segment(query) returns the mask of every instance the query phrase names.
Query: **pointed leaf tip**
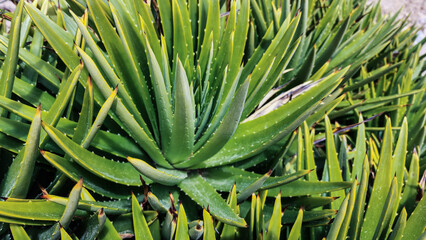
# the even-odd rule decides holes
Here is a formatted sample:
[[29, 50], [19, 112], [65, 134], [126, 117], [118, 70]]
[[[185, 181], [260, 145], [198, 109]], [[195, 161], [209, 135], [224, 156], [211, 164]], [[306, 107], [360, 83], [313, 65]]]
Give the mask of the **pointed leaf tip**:
[[80, 178], [80, 179], [76, 185], [77, 187], [82, 188], [83, 184], [83, 178]]

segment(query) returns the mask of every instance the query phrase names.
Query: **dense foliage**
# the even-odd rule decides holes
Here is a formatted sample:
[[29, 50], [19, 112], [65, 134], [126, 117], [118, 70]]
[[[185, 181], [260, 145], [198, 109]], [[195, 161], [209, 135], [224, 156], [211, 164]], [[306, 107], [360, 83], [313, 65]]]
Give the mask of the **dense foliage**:
[[123, 0], [37, 0], [31, 3], [20, 1], [14, 13], [3, 15], [11, 21], [10, 32], [2, 22], [0, 41], [1, 60], [0, 97], [0, 237], [7, 239], [117, 239], [131, 237], [138, 239], [344, 239], [421, 239], [426, 237], [426, 201], [424, 195], [426, 156], [424, 140], [426, 134], [425, 55], [419, 55], [426, 38], [415, 44], [418, 28], [395, 16], [382, 16], [379, 5], [367, 5], [365, 0], [320, 1], [260, 0]]

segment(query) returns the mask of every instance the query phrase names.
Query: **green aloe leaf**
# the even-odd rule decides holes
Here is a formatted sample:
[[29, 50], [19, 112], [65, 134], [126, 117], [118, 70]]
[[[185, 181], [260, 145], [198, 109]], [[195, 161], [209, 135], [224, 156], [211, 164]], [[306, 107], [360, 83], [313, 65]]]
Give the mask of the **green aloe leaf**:
[[120, 240], [121, 238], [111, 221], [107, 218], [105, 222], [104, 226], [98, 236], [98, 239], [105, 240]]
[[152, 239], [152, 237], [145, 218], [141, 207], [139, 203], [134, 194], [132, 194], [132, 211], [133, 223], [133, 227], [135, 234], [135, 239], [139, 240], [142, 239]]
[[307, 210], [310, 210], [318, 207], [327, 205], [337, 199], [334, 197], [319, 197], [307, 196], [303, 196], [301, 197], [294, 197], [288, 198], [288, 197], [283, 199], [283, 204], [288, 206], [291, 208], [298, 208], [302, 207]]
[[[25, 81], [15, 77], [13, 88], [13, 93], [23, 99], [27, 102], [31, 103], [33, 106], [37, 106], [39, 104], [43, 105], [42, 106], [42, 110], [46, 110], [50, 109], [53, 104], [55, 100], [55, 98], [51, 95], [45, 91], [43, 91], [35, 86]], [[2, 73], [0, 69], [0, 74]]]
[[304, 62], [297, 74], [294, 78], [289, 84], [289, 85], [285, 88], [290, 89], [300, 84], [304, 83], [308, 80], [312, 73], [313, 69], [315, 65], [315, 59], [317, 58], [316, 54], [317, 52], [317, 48], [315, 44], [314, 47], [310, 52], [307, 58]]
[[28, 235], [22, 226], [11, 224], [10, 227], [11, 232], [14, 239], [30, 240], [29, 236]]
[[152, 192], [148, 192], [147, 197], [147, 199], [151, 207], [155, 210], [162, 213], [166, 213], [167, 211], [166, 205], [165, 207], [160, 201]]
[[3, 196], [8, 197], [25, 198], [28, 192], [30, 185], [34, 169], [36, 159], [38, 155], [38, 150], [40, 138], [41, 122], [41, 111], [40, 106], [37, 109], [34, 119], [29, 130], [27, 140], [25, 145], [20, 151], [10, 167], [5, 178], [3, 179], [2, 184], [0, 190], [0, 195]]
[[241, 115], [244, 105], [249, 83], [247, 80], [240, 88], [233, 99], [228, 111], [219, 127], [212, 135], [208, 141], [197, 151], [196, 151], [191, 159], [182, 163], [174, 165], [177, 167], [182, 167], [184, 168], [193, 166], [200, 163], [205, 160], [212, 156], [220, 150], [228, 141], [232, 136], [237, 128]]
[[339, 232], [340, 229], [345, 219], [346, 212], [347, 212], [348, 203], [351, 193], [347, 194], [344, 200], [341, 204], [338, 212], [332, 225], [331, 226], [330, 230], [328, 231], [327, 240], [337, 239]]
[[[114, 214], [116, 215], [130, 212], [130, 208], [128, 207], [118, 206], [114, 205], [114, 202], [97, 202], [93, 200], [80, 200], [77, 207], [78, 209], [87, 211], [96, 212], [101, 210], [102, 208], [102, 212], [109, 214]], [[51, 202], [53, 202], [66, 206], [68, 202], [68, 199], [63, 197], [47, 194], [48, 195], [44, 194], [43, 198]]]
[[175, 239], [189, 240], [188, 227], [187, 219], [185, 211], [183, 206], [182, 203], [179, 207], [176, 232]]
[[[100, 177], [116, 183], [135, 186], [140, 186], [139, 173], [131, 164], [124, 162], [118, 162], [101, 157], [85, 149], [67, 137], [58, 130], [47, 124], [42, 121], [42, 126], [47, 133], [63, 151], [75, 160], [80, 165]], [[127, 174], [120, 174], [123, 170]]]
[[[361, 178], [361, 175], [363, 171], [363, 168], [362, 168], [366, 152], [366, 144], [365, 129], [365, 125], [366, 124], [362, 123], [358, 126], [355, 151], [353, 167], [351, 179], [353, 180], [356, 178]], [[364, 119], [360, 113], [359, 122], [363, 122]]]
[[108, 197], [120, 199], [127, 199], [129, 195], [128, 189], [123, 189], [123, 185], [110, 182], [107, 187], [104, 184], [104, 179], [95, 175], [83, 168], [79, 165], [68, 160], [55, 154], [45, 151], [41, 150], [41, 155], [52, 165], [63, 173], [68, 177], [74, 181], [77, 182], [81, 177], [85, 179], [84, 183], [83, 183], [85, 187], [93, 191]]
[[[55, 126], [64, 113], [65, 110], [70, 100], [78, 80], [80, 77], [83, 67], [82, 63], [75, 68], [67, 79], [64, 83], [55, 100], [55, 101], [49, 110], [47, 115], [43, 117], [43, 122]], [[47, 136], [45, 132], [41, 132], [40, 141], [40, 145], [42, 148], [46, 144]]]
[[159, 64], [150, 46], [147, 44], [147, 52], [148, 60], [152, 84], [157, 108], [158, 116], [161, 120], [159, 124], [159, 128], [161, 136], [161, 144], [162, 148], [166, 148], [170, 144], [170, 140], [172, 132], [172, 128], [173, 118], [172, 108], [171, 104], [169, 100], [168, 92], [166, 88], [165, 81]]
[[[238, 215], [240, 214], [239, 208], [237, 204], [237, 202], [236, 185], [234, 184], [228, 196], [227, 202], [228, 204], [234, 212]], [[224, 224], [220, 237], [220, 239], [229, 239], [231, 240], [236, 238], [236, 227], [228, 224]], [[217, 229], [221, 227], [222, 223], [218, 223], [216, 226]]]
[[368, 77], [364, 79], [354, 79], [354, 83], [344, 88], [344, 92], [347, 92], [352, 91], [365, 85], [368, 84], [373, 81], [378, 79], [384, 75], [390, 72], [401, 65], [403, 63], [397, 63], [393, 65], [387, 65], [371, 73], [371, 76]]
[[398, 240], [402, 239], [402, 238], [407, 221], [407, 213], [405, 209], [406, 208], [403, 208], [395, 225], [393, 229], [392, 233], [389, 238], [391, 240]]
[[380, 225], [377, 229], [376, 228], [375, 237], [383, 237], [387, 235], [387, 231], [390, 225], [391, 220], [395, 206], [397, 202], [397, 198], [399, 198], [398, 186], [396, 177], [394, 177], [386, 199], [380, 220]]
[[54, 221], [33, 220], [26, 219], [20, 218], [10, 217], [4, 216], [0, 216], [0, 220], [2, 223], [6, 223], [19, 225], [26, 226], [44, 226], [42, 227], [50, 226], [55, 223], [54, 222]]
[[396, 99], [397, 99], [413, 95], [423, 91], [425, 90], [421, 89], [419, 90], [415, 90], [410, 92], [399, 94], [384, 96], [382, 97], [370, 98], [364, 101], [360, 101], [355, 103], [352, 105], [336, 111], [333, 112], [335, 113], [330, 114], [330, 117], [333, 118], [341, 116], [355, 109], [359, 108], [363, 106], [371, 106], [378, 107], [382, 105], [390, 102]]
[[[187, 5], [180, 1], [174, 0], [171, 1], [172, 9], [173, 36], [173, 59], [180, 58], [184, 62], [188, 61], [192, 62], [193, 50], [192, 39], [188, 37], [192, 34], [189, 20], [188, 15]], [[189, 63], [192, 65], [194, 63]]]
[[[16, 7], [10, 29], [10, 35], [11, 40], [9, 41], [7, 53], [4, 63], [2, 67], [2, 74], [0, 78], [0, 95], [10, 98], [12, 93], [14, 79], [15, 77], [15, 72], [17, 65], [18, 61], [19, 47], [20, 35], [23, 7], [24, 3], [20, 3]], [[6, 113], [4, 109], [0, 109], [0, 116], [5, 116]]]
[[88, 147], [92, 141], [92, 139], [85, 141], [92, 125], [94, 110], [94, 105], [93, 86], [90, 78], [89, 77], [87, 85], [84, 92], [83, 101], [80, 114], [75, 131], [72, 138], [76, 143], [81, 143], [84, 148], [88, 148]]
[[303, 218], [303, 211], [302, 207], [299, 211], [296, 219], [288, 237], [289, 240], [297, 240], [299, 239], [301, 234], [301, 230]]
[[246, 222], [241, 218], [237, 216], [216, 191], [213, 187], [200, 176], [197, 173], [183, 180], [178, 186], [190, 197], [201, 206], [209, 207], [211, 214], [222, 222], [228, 224], [235, 226], [242, 227], [246, 227]]
[[[88, 131], [86, 136], [85, 137], [82, 141], [82, 147], [87, 149], [94, 138], [96, 134], [102, 125], [108, 113], [116, 98], [117, 92], [117, 87], [114, 92], [107, 98], [105, 102], [102, 106], [92, 125]], [[91, 98], [92, 99], [91, 101], [93, 105], [93, 98]], [[88, 86], [92, 85], [89, 82]], [[90, 119], [91, 121], [91, 116]]]
[[265, 240], [274, 239], [280, 239], [281, 227], [281, 217], [282, 213], [281, 206], [281, 194], [278, 194], [275, 201], [274, 208], [269, 224], [268, 230], [265, 237]]
[[87, 223], [86, 231], [84, 233], [80, 238], [82, 240], [90, 240], [95, 239], [103, 228], [104, 225], [107, 218], [103, 210], [101, 208], [99, 211], [90, 217]]
[[271, 176], [272, 172], [272, 170], [270, 170], [270, 171], [261, 177], [245, 188], [243, 189], [239, 192], [237, 201], [240, 202], [244, 201], [245, 200], [255, 192], [260, 189], [267, 179]]
[[33, 22], [37, 27], [37, 28], [56, 51], [59, 57], [62, 59], [69, 69], [73, 69], [79, 64], [79, 60], [76, 54], [72, 51], [73, 41], [73, 37], [71, 33], [66, 31], [55, 23], [45, 15], [38, 10], [33, 5], [26, 3], [25, 5], [25, 9], [31, 18]]
[[316, 67], [314, 71], [316, 71], [327, 61], [331, 58], [334, 53], [341, 43], [345, 33], [347, 30], [349, 23], [350, 17], [347, 17], [341, 25], [339, 30], [334, 37], [326, 47], [319, 55], [315, 63]]
[[348, 235], [350, 239], [355, 239], [359, 236], [362, 224], [364, 209], [366, 198], [368, 187], [368, 183], [370, 166], [368, 161], [366, 157], [365, 157], [363, 166], [363, 170], [361, 176], [360, 184], [358, 188], [357, 189], [357, 194], [356, 198], [352, 212], [350, 227], [348, 231]]
[[60, 230], [61, 240], [72, 240], [72, 239], [69, 235], [64, 228], [61, 227]]
[[194, 141], [195, 116], [192, 96], [188, 78], [187, 77], [183, 65], [178, 58], [175, 77], [175, 100], [174, 115], [173, 119], [170, 139], [166, 146], [163, 148], [168, 159], [173, 163], [184, 161], [188, 159], [192, 153]]
[[215, 240], [215, 229], [213, 225], [213, 220], [212, 218], [206, 209], [203, 209], [203, 217], [204, 229], [203, 240]]
[[[180, 173], [180, 174], [176, 176], [169, 172], [165, 172], [157, 169], [148, 164], [144, 161], [136, 158], [128, 157], [127, 159], [131, 164], [136, 169], [145, 176], [149, 178], [155, 182], [157, 182], [164, 185], [171, 186], [179, 184], [186, 176], [186, 173]], [[175, 173], [179, 172], [176, 169]]]
[[82, 189], [83, 185], [83, 180], [81, 179], [73, 188], [70, 193], [67, 203], [61, 217], [60, 216], [59, 222], [52, 226], [52, 227], [45, 231], [40, 233], [39, 236], [40, 239], [47, 239], [45, 238], [57, 239], [61, 235], [61, 231], [60, 229], [64, 228], [68, 228], [69, 225], [77, 209], [78, 203], [79, 202]]
[[198, 220], [194, 221], [189, 223], [191, 224], [187, 225], [190, 227], [188, 232], [189, 234], [189, 238], [192, 239], [201, 239], [202, 236], [204, 231], [203, 222], [204, 221]]
[[[351, 227], [350, 224], [355, 203], [357, 194], [357, 187], [358, 183], [357, 180], [354, 180], [353, 184], [348, 195], [349, 195], [349, 197], [347, 205], [347, 209], [345, 210], [345, 214], [343, 222], [341, 224], [337, 238], [338, 239], [342, 239], [342, 240], [346, 239], [347, 235], [348, 235], [348, 231]], [[340, 208], [338, 213], [339, 214], [340, 212]]]
[[[121, 100], [118, 98], [112, 106], [112, 112], [115, 112], [129, 132], [135, 139], [138, 144], [147, 151], [150, 156], [159, 164], [168, 168], [170, 165], [164, 158], [156, 143], [152, 138], [149, 131], [147, 132], [147, 127], [145, 122], [138, 123], [135, 117], [132, 117], [132, 113], [126, 108]], [[85, 53], [77, 48], [92, 76], [95, 83], [101, 91], [105, 98], [111, 95], [113, 92], [104, 79], [101, 74], [99, 70], [91, 58]]]
[[[343, 181], [341, 170], [334, 140], [333, 132], [330, 121], [327, 115], [325, 116], [326, 134], [326, 144], [328, 177], [330, 181], [334, 181], [335, 182], [339, 181]], [[332, 192], [331, 196], [340, 198], [332, 203], [331, 205], [333, 209], [339, 209], [340, 205], [344, 200], [345, 196], [345, 192], [343, 191]]]
[[[123, 103], [131, 114], [133, 115], [137, 122], [143, 126], [146, 125], [140, 113], [137, 109], [128, 92], [116, 74], [108, 61], [105, 56], [91, 36], [89, 31], [87, 27], [80, 21], [76, 15], [71, 12], [88, 46], [92, 52], [94, 56], [93, 57], [99, 64], [105, 74], [105, 79], [109, 84], [105, 83], [105, 81], [101, 82], [99, 79], [96, 83], [100, 89], [102, 93], [105, 98], [110, 95], [110, 89], [105, 86], [118, 86], [119, 90], [118, 95]], [[77, 51], [79, 51], [83, 61], [85, 61], [86, 65], [91, 66], [92, 62], [87, 58], [83, 51], [81, 51], [79, 47], [76, 47]], [[101, 75], [97, 72], [95, 67], [88, 67], [89, 72], [90, 72], [93, 78]]]
[[117, 43], [122, 43], [114, 27], [107, 18], [107, 14], [101, 7], [100, 2], [93, 0], [88, 1], [89, 12], [94, 16], [94, 20], [105, 47], [111, 60], [115, 67], [118, 75], [124, 86], [141, 112], [147, 114], [154, 128], [154, 133], [157, 126], [155, 125], [157, 120], [154, 114], [155, 113], [149, 90], [144, 77], [140, 69], [136, 65], [134, 61], [126, 52], [123, 45]]
[[373, 187], [372, 194], [369, 201], [369, 207], [366, 211], [360, 237], [362, 239], [370, 239], [374, 236], [376, 228], [382, 223], [379, 221], [381, 213], [378, 209], [383, 209], [383, 208], [387, 194], [391, 185], [392, 175], [391, 176], [392, 164], [392, 136], [390, 119], [388, 117], [380, 157], [379, 164]]
[[316, 109], [321, 99], [329, 94], [331, 89], [335, 88], [348, 68], [329, 76], [321, 81], [313, 83], [308, 90], [285, 104], [280, 106], [276, 109], [262, 116], [250, 121], [246, 121], [240, 124], [232, 138], [227, 143], [219, 152], [209, 159], [193, 167], [195, 168], [212, 167], [235, 162], [252, 156], [291, 133], [296, 128], [301, 125], [306, 118]]
[[419, 159], [418, 155], [415, 151], [412, 156], [412, 157], [408, 174], [407, 182], [406, 182], [399, 204], [399, 209], [402, 209], [405, 205], [407, 212], [411, 212], [413, 210], [411, 206], [416, 200], [418, 183], [419, 181]]
[[172, 240], [175, 233], [176, 227], [176, 214], [175, 209], [170, 208], [169, 211], [167, 211], [165, 219], [163, 220], [161, 232], [163, 240], [164, 239], [168, 239]]
[[[315, 223], [316, 221], [320, 221], [326, 218], [329, 218], [336, 215], [337, 211], [337, 210], [330, 209], [326, 209], [324, 210], [304, 211], [303, 216], [303, 223]], [[291, 224], [295, 222], [298, 216], [299, 211], [291, 210], [287, 210], [284, 214], [282, 218], [282, 223], [285, 224]]]
[[[317, 182], [295, 181], [312, 171], [310, 170], [304, 170], [291, 175], [279, 177], [270, 177], [266, 180], [261, 189], [269, 189], [268, 196], [275, 196], [281, 191], [283, 197], [287, 197], [300, 196], [335, 191], [342, 189], [349, 188], [352, 184], [349, 182]], [[228, 192], [234, 184], [236, 184], [238, 192], [247, 187], [262, 176], [262, 175], [231, 167], [223, 167], [220, 168], [203, 171], [203, 178], [218, 191]]]
[[402, 235], [404, 238], [411, 239], [417, 239], [422, 236], [426, 227], [426, 217], [424, 213], [426, 210], [426, 198], [422, 196], [422, 198], [411, 215], [410, 216], [407, 221], [406, 226]]

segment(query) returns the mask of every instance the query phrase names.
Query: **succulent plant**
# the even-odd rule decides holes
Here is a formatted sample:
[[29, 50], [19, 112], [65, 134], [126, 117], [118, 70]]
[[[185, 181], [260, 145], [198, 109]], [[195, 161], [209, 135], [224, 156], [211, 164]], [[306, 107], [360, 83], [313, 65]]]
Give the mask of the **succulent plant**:
[[[416, 29], [395, 17], [381, 18], [379, 5], [366, 7], [365, 1], [272, 1], [256, 0], [218, 1], [172, 0], [142, 1], [60, 0], [48, 1], [20, 2], [13, 14], [10, 34], [0, 35], [0, 50], [5, 54], [0, 77], [0, 142], [3, 172], [0, 189], [0, 219], [3, 235], [7, 236], [7, 223], [13, 238], [72, 239], [68, 234], [84, 239], [113, 239], [130, 236], [140, 239], [200, 239], [266, 238], [270, 239], [324, 236], [330, 239], [350, 237], [354, 239], [417, 237], [424, 233], [424, 197], [417, 205], [416, 194], [419, 171], [424, 170], [425, 102], [424, 56], [418, 54], [424, 41], [412, 47]], [[354, 134], [337, 135], [358, 126], [358, 136], [353, 149], [347, 146]], [[393, 156], [392, 124], [401, 127]], [[368, 126], [380, 131], [378, 135], [365, 131]], [[46, 187], [40, 195], [34, 181]], [[370, 172], [375, 174], [374, 184], [368, 184]], [[390, 119], [378, 116], [383, 112], [390, 112]], [[326, 149], [317, 144], [325, 139]], [[404, 177], [406, 167], [409, 171], [407, 181]], [[309, 130], [313, 126], [323, 134]], [[411, 164], [404, 157], [407, 150]], [[289, 208], [282, 214], [283, 204]], [[78, 183], [70, 190], [73, 181]]]

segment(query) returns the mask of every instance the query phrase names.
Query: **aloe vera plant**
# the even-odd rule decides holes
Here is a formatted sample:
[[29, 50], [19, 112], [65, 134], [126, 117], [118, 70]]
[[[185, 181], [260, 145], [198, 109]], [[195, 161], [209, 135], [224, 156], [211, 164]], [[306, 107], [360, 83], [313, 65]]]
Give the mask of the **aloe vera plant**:
[[[52, 238], [114, 239], [134, 235], [136, 239], [197, 239], [234, 238], [269, 239], [326, 236], [331, 239], [349, 236], [354, 239], [397, 238], [406, 232], [417, 237], [423, 232], [404, 225], [406, 221], [416, 222], [422, 219], [423, 200], [416, 204], [415, 191], [420, 170], [424, 170], [425, 100], [424, 58], [418, 54], [422, 44], [411, 46], [416, 31], [414, 27], [403, 30], [406, 24], [402, 19], [381, 17], [378, 5], [366, 7], [365, 1], [274, 1], [252, 0], [223, 1], [191, 0], [126, 1], [72, 0], [51, 2], [42, 0], [29, 3], [20, 2], [12, 16], [11, 33], [0, 35], [0, 49], [5, 55], [1, 69], [0, 120], [0, 144], [5, 176], [1, 182], [0, 219], [4, 236], [8, 234], [8, 223], [13, 237]], [[333, 129], [350, 129], [360, 121], [354, 152], [347, 146], [353, 135], [342, 135], [341, 140]], [[73, 216], [80, 217], [83, 226], [70, 236], [69, 226]], [[393, 157], [391, 123], [401, 128]], [[391, 118], [373, 117], [364, 123], [362, 115], [369, 117], [388, 110]], [[363, 211], [369, 184], [373, 187], [365, 217]], [[32, 181], [40, 182], [47, 188], [41, 196]], [[377, 176], [373, 184], [368, 183], [369, 165]], [[323, 137], [326, 143], [326, 150], [317, 145]], [[411, 167], [403, 154], [407, 148], [411, 162]], [[405, 182], [406, 166], [412, 176]], [[330, 119], [349, 126], [332, 125]], [[78, 183], [72, 191], [68, 186], [70, 182]], [[376, 135], [365, 130], [369, 129], [383, 132]], [[370, 207], [384, 210], [371, 212]], [[397, 220], [397, 213], [406, 217]], [[282, 216], [283, 206], [289, 207]], [[405, 53], [393, 55], [397, 50]]]

